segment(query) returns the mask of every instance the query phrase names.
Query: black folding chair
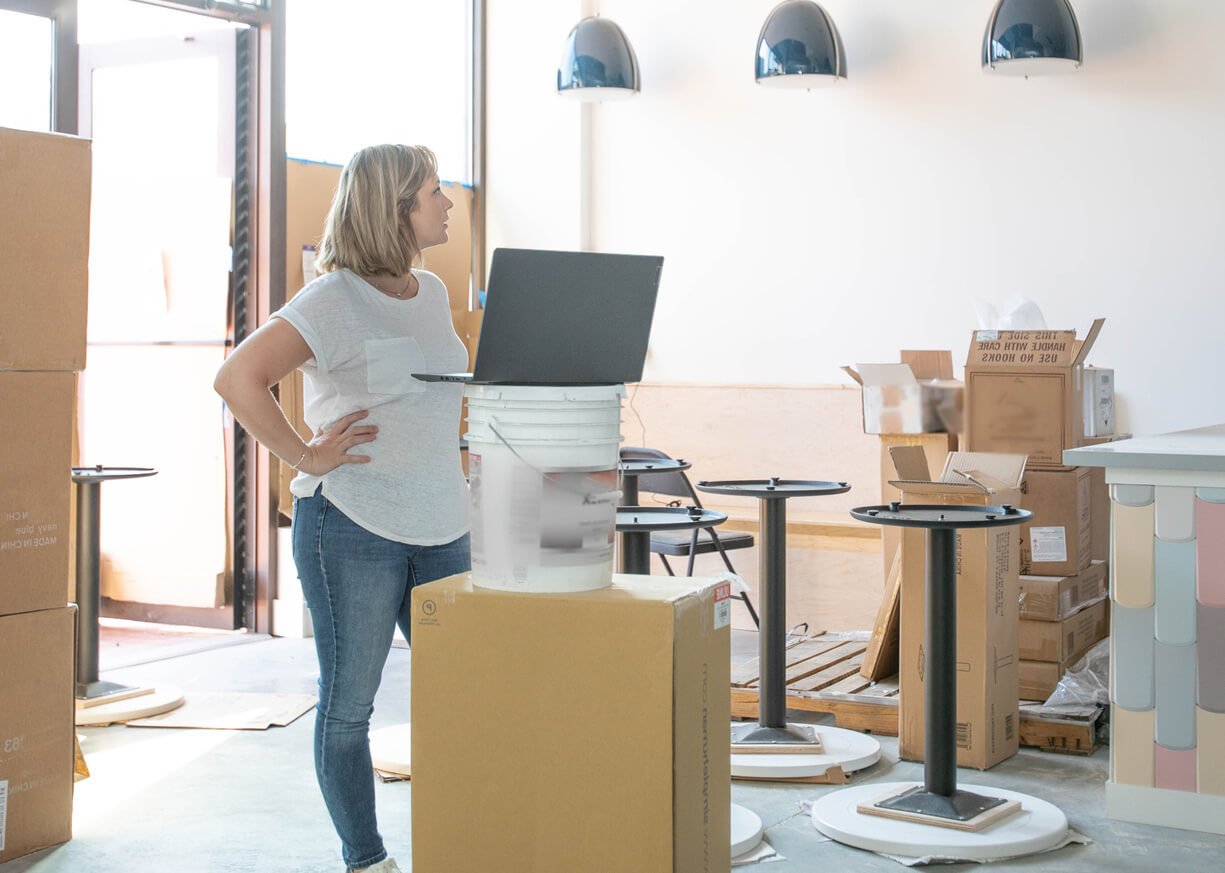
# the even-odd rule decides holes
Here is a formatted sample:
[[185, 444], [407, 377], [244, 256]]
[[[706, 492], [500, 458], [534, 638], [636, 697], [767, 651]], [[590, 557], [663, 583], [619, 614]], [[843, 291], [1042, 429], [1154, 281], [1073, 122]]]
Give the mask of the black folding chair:
[[[726, 552], [732, 550], [753, 547], [755, 540], [751, 534], [742, 532], [727, 532], [720, 534], [713, 528], [696, 529], [689, 533], [651, 533], [650, 551], [659, 555], [668, 575], [676, 575], [668, 561], [668, 556], [687, 558], [686, 576], [693, 576], [696, 555], [718, 552], [729, 574], [737, 574]], [[678, 506], [685, 505], [702, 506], [698, 495], [683, 470], [642, 474], [637, 477], [640, 496], [649, 493], [670, 497], [668, 505]], [[656, 449], [640, 447], [624, 447], [619, 451], [622, 459], [671, 459], [669, 455]], [[732, 596], [744, 603], [755, 625], [760, 626], [758, 615], [748, 595], [746, 591]]]

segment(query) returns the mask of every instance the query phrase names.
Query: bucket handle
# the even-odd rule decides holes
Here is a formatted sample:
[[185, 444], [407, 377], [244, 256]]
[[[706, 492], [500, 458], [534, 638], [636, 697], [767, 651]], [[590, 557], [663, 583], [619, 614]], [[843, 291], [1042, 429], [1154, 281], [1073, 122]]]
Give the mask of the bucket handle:
[[502, 435], [497, 428], [497, 417], [491, 414], [487, 423], [490, 430], [502, 445], [506, 448], [522, 463], [526, 466], [563, 489], [587, 498], [615, 494], [615, 501], [619, 502], [621, 495], [620, 491], [611, 492], [605, 491], [594, 492], [572, 487], [568, 479], [557, 479], [550, 473], [540, 469], [526, 460]]

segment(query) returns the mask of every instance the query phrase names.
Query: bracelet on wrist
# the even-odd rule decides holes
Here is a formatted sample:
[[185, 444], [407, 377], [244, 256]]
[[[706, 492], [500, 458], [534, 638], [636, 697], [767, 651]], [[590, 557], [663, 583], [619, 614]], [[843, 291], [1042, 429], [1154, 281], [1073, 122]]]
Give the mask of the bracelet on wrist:
[[300, 466], [306, 458], [307, 451], [304, 449], [301, 455], [296, 462], [290, 465], [293, 470], [300, 471]]

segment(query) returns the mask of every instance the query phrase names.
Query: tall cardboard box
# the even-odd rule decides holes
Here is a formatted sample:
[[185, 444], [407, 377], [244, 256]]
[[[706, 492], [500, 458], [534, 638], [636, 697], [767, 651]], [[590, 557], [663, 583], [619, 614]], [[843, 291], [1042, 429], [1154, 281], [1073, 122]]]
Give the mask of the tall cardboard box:
[[1097, 318], [1084, 340], [1078, 340], [1075, 331], [975, 331], [969, 351], [965, 371], [967, 449], [976, 452], [1025, 453], [1031, 468], [1063, 466], [1062, 451], [1085, 444], [1084, 401], [1084, 363], [1105, 321]]
[[74, 650], [75, 608], [60, 608], [0, 617], [0, 863], [70, 840], [74, 775]]
[[1078, 467], [1064, 470], [1031, 469], [1026, 472], [1022, 506], [1033, 513], [1033, 519], [1021, 526], [1021, 573], [1038, 576], [1062, 576], [1075, 575], [1088, 567], [1092, 558], [1092, 507], [1092, 468]]
[[0, 128], [0, 277], [0, 370], [80, 370], [85, 367], [87, 272], [91, 191], [91, 141], [72, 136]]
[[[617, 575], [611, 588], [574, 594], [521, 594], [473, 588], [468, 573], [414, 588], [412, 608], [413, 867], [423, 871], [497, 870], [501, 873], [716, 873], [729, 870], [730, 743], [730, 586], [713, 580]], [[482, 711], [497, 714], [493, 720], [473, 715], [472, 694], [479, 694]]]
[[64, 606], [68, 580], [73, 413], [75, 398], [75, 374], [71, 372], [0, 372], [0, 616]]
[[[1017, 654], [1019, 557], [1014, 528], [959, 530], [957, 537], [957, 713], [957, 765], [985, 770], [1014, 754], [1019, 747]], [[902, 542], [902, 596], [900, 670], [900, 720], [899, 755], [905, 760], [922, 761], [925, 755], [925, 664], [926, 530], [904, 527]], [[939, 481], [923, 478], [925, 470], [903, 451], [896, 451], [899, 478], [892, 483], [901, 490], [905, 504], [1019, 505], [1025, 456], [957, 452], [950, 454]]]

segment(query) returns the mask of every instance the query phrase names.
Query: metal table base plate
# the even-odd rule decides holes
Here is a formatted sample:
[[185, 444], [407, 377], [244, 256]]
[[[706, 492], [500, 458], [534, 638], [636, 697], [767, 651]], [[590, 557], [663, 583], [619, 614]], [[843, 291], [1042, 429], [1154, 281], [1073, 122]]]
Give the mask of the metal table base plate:
[[959, 821], [968, 821], [989, 810], [1006, 802], [1003, 798], [983, 796], [969, 791], [957, 790], [948, 796], [931, 792], [920, 786], [915, 787], [900, 794], [874, 804], [876, 807]]

